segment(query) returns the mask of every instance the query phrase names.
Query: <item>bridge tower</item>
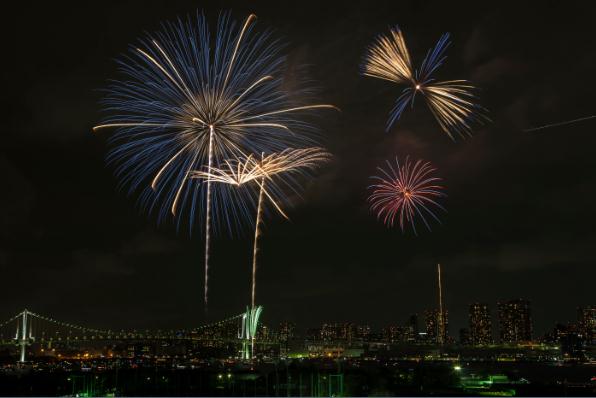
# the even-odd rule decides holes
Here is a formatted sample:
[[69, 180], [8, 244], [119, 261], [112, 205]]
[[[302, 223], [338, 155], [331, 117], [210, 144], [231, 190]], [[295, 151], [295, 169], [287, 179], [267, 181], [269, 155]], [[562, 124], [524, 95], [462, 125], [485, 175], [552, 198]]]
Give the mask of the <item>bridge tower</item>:
[[242, 316], [242, 323], [239, 338], [243, 340], [241, 358], [244, 359], [254, 359], [254, 347], [256, 335], [258, 328], [259, 319], [263, 309], [262, 305], [250, 308], [248, 306], [246, 312]]
[[17, 320], [17, 331], [15, 337], [17, 343], [20, 347], [20, 363], [24, 363], [26, 360], [26, 347], [34, 340], [31, 322], [31, 318], [29, 315], [29, 311], [26, 309], [21, 312], [20, 317], [21, 317], [20, 324]]

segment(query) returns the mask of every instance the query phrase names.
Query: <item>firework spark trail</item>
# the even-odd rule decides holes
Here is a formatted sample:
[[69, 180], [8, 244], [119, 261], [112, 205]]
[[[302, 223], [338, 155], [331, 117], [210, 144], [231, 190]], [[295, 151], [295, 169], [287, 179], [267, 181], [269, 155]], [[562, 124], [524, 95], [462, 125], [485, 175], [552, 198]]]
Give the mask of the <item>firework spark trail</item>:
[[256, 282], [257, 261], [258, 249], [258, 242], [260, 234], [260, 226], [262, 218], [262, 211], [264, 195], [265, 187], [265, 181], [262, 177], [259, 184], [259, 195], [257, 209], [257, 214], [255, 224], [255, 230], [253, 246], [252, 272], [251, 297], [251, 308], [255, 308]]
[[[211, 181], [207, 180], [206, 205], [205, 230], [205, 243], [204, 274], [204, 301], [206, 312], [208, 307], [208, 282], [209, 262], [210, 240], [211, 207]], [[213, 166], [213, 142], [214, 130], [213, 126], [210, 126], [210, 130], [208, 152], [208, 164], [207, 168], [209, 172]]]
[[410, 224], [415, 234], [417, 234], [415, 220], [417, 216], [421, 218], [427, 229], [431, 229], [425, 215], [429, 215], [439, 223], [441, 222], [429, 207], [433, 206], [445, 211], [443, 207], [434, 199], [446, 196], [442, 191], [443, 187], [436, 184], [442, 179], [432, 176], [435, 170], [430, 163], [419, 160], [412, 164], [408, 158], [401, 166], [397, 157], [395, 158], [396, 168], [387, 160], [388, 169], [377, 168], [383, 175], [370, 177], [378, 182], [370, 186], [371, 193], [368, 199], [371, 209], [383, 223], [389, 227], [393, 226], [397, 217], [401, 230], [405, 233], [406, 223]]
[[[207, 180], [205, 219], [205, 243], [204, 266], [204, 295], [205, 313], [208, 309], [208, 286], [209, 278], [208, 274], [209, 270], [210, 241], [211, 237], [210, 231], [211, 227], [211, 181]], [[239, 46], [246, 31], [252, 20], [256, 19], [255, 15], [251, 14], [246, 20], [237, 40], [228, 68], [224, 82], [220, 91], [220, 97], [224, 92], [226, 90], [229, 77], [232, 70]], [[213, 143], [215, 131], [213, 124], [209, 124], [208, 166], [208, 171], [210, 171], [213, 166]], [[239, 98], [254, 86], [254, 83], [243, 93], [239, 97]]]
[[549, 128], [562, 126], [572, 124], [579, 122], [596, 118], [596, 115], [590, 115], [592, 116], [588, 116], [571, 120], [549, 124], [537, 127], [526, 129], [522, 131], [526, 132], [529, 132], [541, 130]]
[[413, 107], [416, 95], [420, 93], [424, 98], [427, 104], [443, 131], [453, 140], [455, 132], [461, 136], [471, 135], [473, 122], [481, 122], [489, 120], [485, 115], [486, 110], [475, 104], [474, 87], [464, 80], [437, 81], [431, 76], [440, 67], [446, 58], [445, 52], [450, 43], [448, 34], [444, 34], [439, 40], [433, 49], [429, 50], [418, 71], [413, 69], [410, 55], [402, 31], [397, 27], [390, 30], [390, 35], [380, 35], [372, 46], [368, 48], [361, 69], [363, 75], [380, 79], [402, 85], [407, 85], [398, 98], [391, 112], [386, 129], [389, 130], [399, 119], [408, 106]]
[[214, 167], [207, 171], [194, 171], [190, 177], [234, 186], [240, 188], [254, 183], [259, 189], [256, 213], [252, 261], [251, 306], [255, 309], [256, 299], [256, 276], [258, 260], [260, 229], [262, 223], [265, 197], [269, 200], [274, 207], [284, 218], [289, 219], [282, 209], [280, 202], [288, 199], [284, 193], [284, 186], [294, 189], [295, 183], [293, 175], [305, 176], [321, 164], [330, 160], [330, 154], [321, 148], [315, 147], [302, 149], [287, 149], [281, 152], [267, 155], [262, 154], [259, 162], [253, 155], [232, 160], [226, 160], [223, 167]]
[[172, 216], [178, 229], [187, 221], [190, 232], [195, 225], [195, 217], [204, 221], [205, 241], [205, 305], [208, 300], [208, 279], [211, 235], [221, 230], [235, 231], [252, 221], [249, 202], [255, 200], [249, 194], [221, 184], [212, 188], [211, 181], [203, 182], [188, 178], [191, 171], [220, 166], [224, 160], [247, 156], [247, 154], [278, 152], [290, 147], [310, 147], [317, 144], [316, 129], [300, 116], [320, 109], [338, 109], [331, 104], [300, 104], [296, 99], [309, 92], [308, 88], [297, 87], [292, 93], [284, 88], [284, 57], [280, 55], [281, 47], [268, 32], [259, 34], [253, 32], [255, 16], [251, 14], [239, 28], [226, 14], [221, 14], [213, 39], [204, 15], [164, 24], [162, 31], [149, 35], [131, 50], [131, 54], [118, 62], [124, 79], [113, 81], [103, 102], [108, 115], [93, 131], [110, 128], [117, 129], [110, 141], [112, 148], [108, 155], [108, 163], [114, 164], [121, 188], [126, 186], [129, 194], [140, 193], [139, 203], [144, 210], [158, 215], [158, 223]]

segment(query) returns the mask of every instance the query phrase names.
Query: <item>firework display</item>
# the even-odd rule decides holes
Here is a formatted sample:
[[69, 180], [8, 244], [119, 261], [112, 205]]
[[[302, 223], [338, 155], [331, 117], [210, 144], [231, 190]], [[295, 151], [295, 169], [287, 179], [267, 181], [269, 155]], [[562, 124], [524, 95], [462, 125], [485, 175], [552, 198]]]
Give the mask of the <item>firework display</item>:
[[302, 149], [287, 149], [279, 153], [263, 154], [258, 159], [251, 155], [245, 158], [224, 161], [226, 167], [220, 168], [212, 167], [206, 171], [196, 171], [191, 174], [192, 178], [201, 178], [208, 181], [226, 184], [240, 188], [251, 187], [255, 185], [258, 187], [258, 195], [253, 246], [251, 296], [251, 308], [255, 308], [257, 259], [259, 238], [261, 234], [260, 227], [262, 223], [265, 197], [269, 200], [274, 207], [284, 218], [288, 218], [282, 209], [280, 202], [286, 200], [285, 188], [296, 189], [297, 184], [296, 177], [300, 176], [305, 177], [312, 171], [331, 158], [330, 154], [322, 148], [315, 147]]
[[471, 135], [473, 122], [482, 122], [487, 119], [485, 109], [475, 103], [474, 87], [467, 80], [458, 80], [438, 81], [434, 79], [433, 75], [446, 59], [445, 52], [450, 43], [448, 34], [444, 34], [433, 48], [429, 50], [419, 69], [413, 69], [411, 58], [402, 32], [398, 27], [391, 29], [389, 35], [380, 35], [367, 51], [361, 69], [363, 75], [380, 79], [407, 86], [398, 97], [392, 110], [387, 125], [387, 131], [399, 119], [408, 106], [413, 106], [417, 94], [421, 94], [442, 129], [451, 139], [455, 139], [455, 135], [465, 136]]
[[[279, 44], [268, 31], [257, 33], [254, 28], [256, 17], [250, 14], [240, 25], [233, 21], [228, 13], [222, 13], [213, 32], [202, 14], [164, 24], [161, 31], [145, 37], [119, 63], [121, 78], [111, 82], [103, 102], [106, 117], [93, 130], [115, 129], [109, 141], [108, 163], [113, 165], [121, 186], [130, 194], [138, 195], [140, 206], [149, 213], [156, 214], [159, 223], [171, 217], [178, 228], [187, 227], [190, 233], [197, 224], [205, 237], [204, 278], [204, 303], [208, 303], [211, 232], [232, 233], [249, 224], [254, 230], [252, 257], [251, 310], [256, 310], [256, 274], [261, 230], [266, 211], [274, 211], [288, 219], [284, 210], [294, 193], [299, 192], [302, 180], [332, 157], [322, 146], [316, 130], [306, 118], [321, 109], [339, 109], [332, 105], [309, 103], [310, 91], [286, 75], [286, 61]], [[441, 128], [450, 138], [471, 135], [473, 123], [487, 120], [485, 109], [476, 104], [475, 88], [465, 80], [438, 81], [433, 77], [446, 58], [445, 53], [449, 45], [449, 34], [444, 34], [423, 60], [419, 67], [415, 69], [401, 29], [395, 27], [386, 35], [380, 35], [367, 51], [361, 69], [362, 74], [404, 86], [387, 121], [387, 131], [397, 122], [408, 107], [413, 107], [417, 93], [422, 96]], [[440, 222], [437, 211], [446, 211], [441, 202], [445, 195], [441, 180], [430, 163], [422, 160], [400, 162], [396, 156], [395, 162], [386, 161], [387, 167], [378, 167], [380, 174], [372, 177], [368, 201], [371, 211], [388, 227], [398, 226], [405, 233], [409, 228], [417, 235], [419, 222], [430, 231], [432, 221]]]
[[394, 165], [387, 160], [387, 169], [377, 167], [381, 175], [370, 177], [376, 182], [369, 187], [371, 193], [368, 199], [371, 209], [383, 223], [390, 227], [397, 223], [404, 233], [407, 224], [410, 225], [415, 234], [417, 233], [415, 220], [420, 218], [429, 231], [431, 229], [428, 218], [433, 219], [440, 223], [440, 221], [433, 210], [437, 209], [445, 211], [444, 207], [436, 201], [440, 198], [446, 196], [443, 192], [443, 187], [439, 184], [441, 179], [434, 176], [435, 169], [430, 163], [419, 160], [412, 163], [408, 157], [402, 164], [396, 157]]
[[117, 130], [110, 140], [111, 148], [107, 161], [114, 166], [121, 185], [130, 193], [138, 193], [140, 206], [148, 212], [157, 214], [159, 222], [173, 215], [177, 226], [188, 224], [190, 229], [199, 221], [205, 233], [205, 265], [204, 300], [207, 305], [211, 230], [232, 231], [251, 221], [250, 196], [239, 197], [243, 192], [225, 184], [212, 188], [211, 180], [189, 179], [191, 171], [220, 166], [224, 160], [255, 154], [282, 151], [289, 147], [309, 147], [317, 143], [315, 129], [303, 119], [304, 114], [317, 109], [335, 108], [331, 105], [299, 103], [305, 89], [299, 88], [290, 92], [284, 88], [284, 62], [279, 43], [271, 38], [271, 34], [254, 32], [255, 15], [250, 15], [240, 26], [231, 20], [228, 13], [220, 15], [213, 37], [204, 15], [163, 25], [162, 31], [147, 36], [119, 62], [122, 79], [111, 82], [103, 103], [107, 115], [94, 131], [112, 127]]

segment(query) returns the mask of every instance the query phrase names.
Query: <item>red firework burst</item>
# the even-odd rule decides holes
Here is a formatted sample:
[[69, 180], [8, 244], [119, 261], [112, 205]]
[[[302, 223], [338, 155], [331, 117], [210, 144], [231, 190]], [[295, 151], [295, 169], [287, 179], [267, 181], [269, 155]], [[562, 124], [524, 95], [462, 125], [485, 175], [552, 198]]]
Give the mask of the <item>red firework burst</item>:
[[386, 169], [380, 167], [376, 168], [381, 172], [381, 176], [372, 176], [376, 183], [370, 186], [371, 193], [368, 199], [372, 211], [376, 214], [377, 218], [389, 227], [393, 227], [397, 219], [402, 232], [405, 232], [406, 223], [410, 225], [416, 235], [416, 228], [415, 221], [418, 216], [430, 231], [431, 229], [426, 217], [430, 217], [441, 223], [433, 211], [436, 208], [446, 211], [442, 205], [438, 203], [436, 199], [446, 196], [443, 192], [443, 187], [439, 184], [441, 178], [433, 176], [436, 169], [428, 162], [419, 160], [414, 163], [407, 158], [401, 166], [396, 156], [395, 167], [391, 162], [386, 161], [388, 168]]

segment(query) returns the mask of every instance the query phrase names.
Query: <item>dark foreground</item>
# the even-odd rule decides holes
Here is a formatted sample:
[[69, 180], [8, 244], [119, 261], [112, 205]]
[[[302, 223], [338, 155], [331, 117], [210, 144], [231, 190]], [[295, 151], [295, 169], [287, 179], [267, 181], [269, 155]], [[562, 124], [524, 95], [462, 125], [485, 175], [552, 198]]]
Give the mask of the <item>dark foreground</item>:
[[412, 396], [439, 395], [500, 396], [596, 396], [596, 366], [588, 364], [573, 364], [506, 362], [457, 363], [445, 361], [413, 361], [381, 362], [377, 360], [342, 360], [300, 359], [273, 362], [243, 363], [237, 361], [183, 362], [145, 361], [114, 359], [87, 361], [66, 361], [30, 364], [21, 368], [7, 364], [0, 370], [0, 395], [7, 396], [241, 396]]

